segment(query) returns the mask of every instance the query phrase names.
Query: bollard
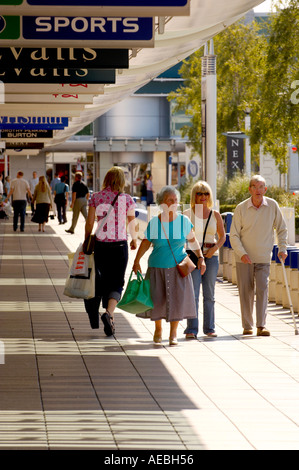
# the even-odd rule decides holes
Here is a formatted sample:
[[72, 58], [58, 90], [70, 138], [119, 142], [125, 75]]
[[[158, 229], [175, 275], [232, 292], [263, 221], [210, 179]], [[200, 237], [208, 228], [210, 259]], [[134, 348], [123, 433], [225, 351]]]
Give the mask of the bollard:
[[299, 249], [295, 250], [293, 250], [290, 254], [290, 293], [292, 301], [294, 312], [299, 313]]
[[268, 298], [269, 302], [275, 302], [276, 282], [276, 255], [278, 251], [278, 247], [279, 246], [275, 245], [273, 247], [270, 268], [269, 283]]
[[[290, 254], [294, 251], [298, 250], [297, 247], [293, 246], [288, 246], [287, 249], [288, 255], [286, 259], [284, 264], [285, 268], [285, 273], [288, 285], [288, 288], [290, 285], [290, 276], [291, 272], [290, 263]], [[283, 278], [282, 297], [282, 306], [285, 308], [290, 308], [290, 304], [286, 285], [284, 280]]]

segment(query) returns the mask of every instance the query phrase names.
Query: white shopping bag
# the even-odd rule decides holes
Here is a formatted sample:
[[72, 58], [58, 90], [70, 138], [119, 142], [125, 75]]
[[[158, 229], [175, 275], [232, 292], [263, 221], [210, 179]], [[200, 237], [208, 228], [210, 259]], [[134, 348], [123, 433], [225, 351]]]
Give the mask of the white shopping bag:
[[89, 260], [89, 255], [84, 254], [83, 249], [83, 244], [81, 243], [78, 247], [76, 251], [73, 256], [70, 273], [73, 276], [88, 276]]
[[89, 262], [88, 268], [88, 272], [87, 276], [79, 275], [72, 276], [71, 272], [72, 264], [74, 256], [74, 252], [68, 255], [69, 259], [69, 273], [65, 284], [64, 295], [72, 298], [89, 299], [95, 297], [95, 275], [94, 258], [93, 254], [88, 256]]

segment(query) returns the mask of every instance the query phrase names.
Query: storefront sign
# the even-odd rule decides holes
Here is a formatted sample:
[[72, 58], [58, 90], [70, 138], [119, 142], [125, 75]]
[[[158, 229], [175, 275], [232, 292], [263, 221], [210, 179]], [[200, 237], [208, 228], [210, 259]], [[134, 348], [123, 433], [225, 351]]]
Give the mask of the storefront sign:
[[80, 69], [34, 68], [24, 68], [20, 67], [8, 68], [0, 68], [0, 80], [5, 83], [67, 83], [69, 84], [78, 83], [115, 84], [115, 70]]
[[47, 48], [5, 47], [0, 49], [0, 67], [9, 68], [15, 67], [30, 68], [67, 68], [76, 69], [80, 68], [97, 69], [127, 69], [129, 66], [129, 52], [125, 49], [104, 49], [82, 48]]
[[85, 0], [21, 0], [0, 0], [1, 10], [3, 10], [3, 14], [9, 14], [15, 11], [15, 6], [19, 6], [18, 11], [22, 14], [33, 15], [38, 15], [42, 14], [51, 15], [55, 12], [55, 14], [64, 15], [68, 15], [70, 10], [73, 14], [80, 15], [86, 15], [88, 9], [88, 15], [96, 15], [100, 12], [102, 15], [125, 16], [135, 15], [140, 16], [148, 16], [152, 17], [162, 15], [170, 16], [187, 15], [190, 13], [190, 0]]
[[6, 116], [0, 116], [0, 130], [10, 130], [12, 129], [23, 130], [30, 129], [28, 130], [37, 129], [37, 130], [44, 129], [49, 129], [56, 130], [63, 129], [68, 126], [68, 117], [57, 117], [35, 116], [14, 116], [10, 117]]
[[6, 145], [6, 150], [13, 149], [42, 149], [44, 146], [45, 145], [41, 142], [25, 142], [19, 141], [21, 142], [7, 142]]
[[102, 47], [127, 49], [131, 47], [153, 47], [154, 43], [154, 23], [153, 18], [143, 17], [105, 17], [93, 16], [89, 17], [49, 16], [5, 16], [0, 16], [0, 46], [31, 46], [36, 47], [37, 43], [40, 47], [76, 47], [76, 42], [79, 47]]
[[244, 137], [236, 135], [227, 135], [227, 173], [229, 178], [233, 177], [234, 174], [242, 171], [244, 167]]
[[38, 130], [38, 129], [33, 130], [27, 129], [29, 130], [15, 129], [9, 129], [5, 130], [1, 130], [1, 138], [4, 139], [19, 139], [23, 140], [24, 139], [49, 139], [53, 138], [53, 130], [47, 129], [42, 129]]

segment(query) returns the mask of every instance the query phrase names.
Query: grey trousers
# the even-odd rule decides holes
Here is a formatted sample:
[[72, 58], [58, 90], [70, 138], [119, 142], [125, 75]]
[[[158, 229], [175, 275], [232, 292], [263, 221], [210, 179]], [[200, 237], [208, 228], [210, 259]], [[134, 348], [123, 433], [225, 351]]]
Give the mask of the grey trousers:
[[270, 263], [262, 263], [246, 264], [238, 262], [236, 264], [237, 281], [240, 299], [242, 322], [243, 329], [252, 329], [254, 324], [253, 318], [254, 296], [256, 291], [256, 327], [265, 327], [266, 322], [268, 299], [268, 291], [270, 268]]

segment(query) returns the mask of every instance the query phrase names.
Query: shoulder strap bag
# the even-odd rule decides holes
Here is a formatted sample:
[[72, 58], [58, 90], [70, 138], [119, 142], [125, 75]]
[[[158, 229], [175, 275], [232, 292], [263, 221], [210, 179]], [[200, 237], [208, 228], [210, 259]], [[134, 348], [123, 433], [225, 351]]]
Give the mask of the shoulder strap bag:
[[[94, 252], [95, 242], [96, 237], [95, 234], [90, 234], [88, 238], [84, 241], [83, 246], [83, 250], [84, 254], [88, 254], [89, 255], [93, 253]], [[119, 192], [114, 199], [105, 217], [103, 218], [99, 227], [97, 227], [97, 230], [101, 229], [104, 225], [114, 205], [115, 204], [118, 197], [121, 193]]]
[[159, 215], [159, 219], [164, 232], [166, 238], [175, 261], [177, 270], [182, 277], [188, 276], [195, 268], [196, 270], [196, 266], [190, 258], [188, 254], [187, 255], [180, 263], [177, 263], [176, 259], [172, 250], [170, 242], [166, 234], [161, 218]]
[[[207, 221], [204, 232], [203, 237], [201, 249], [203, 254], [204, 243], [207, 230], [208, 225], [213, 211], [211, 210], [208, 218]], [[196, 265], [197, 263], [197, 258], [195, 254], [192, 250], [187, 250], [187, 252], [191, 259]], [[192, 211], [192, 209], [190, 210]], [[192, 212], [191, 213], [192, 216]]]

